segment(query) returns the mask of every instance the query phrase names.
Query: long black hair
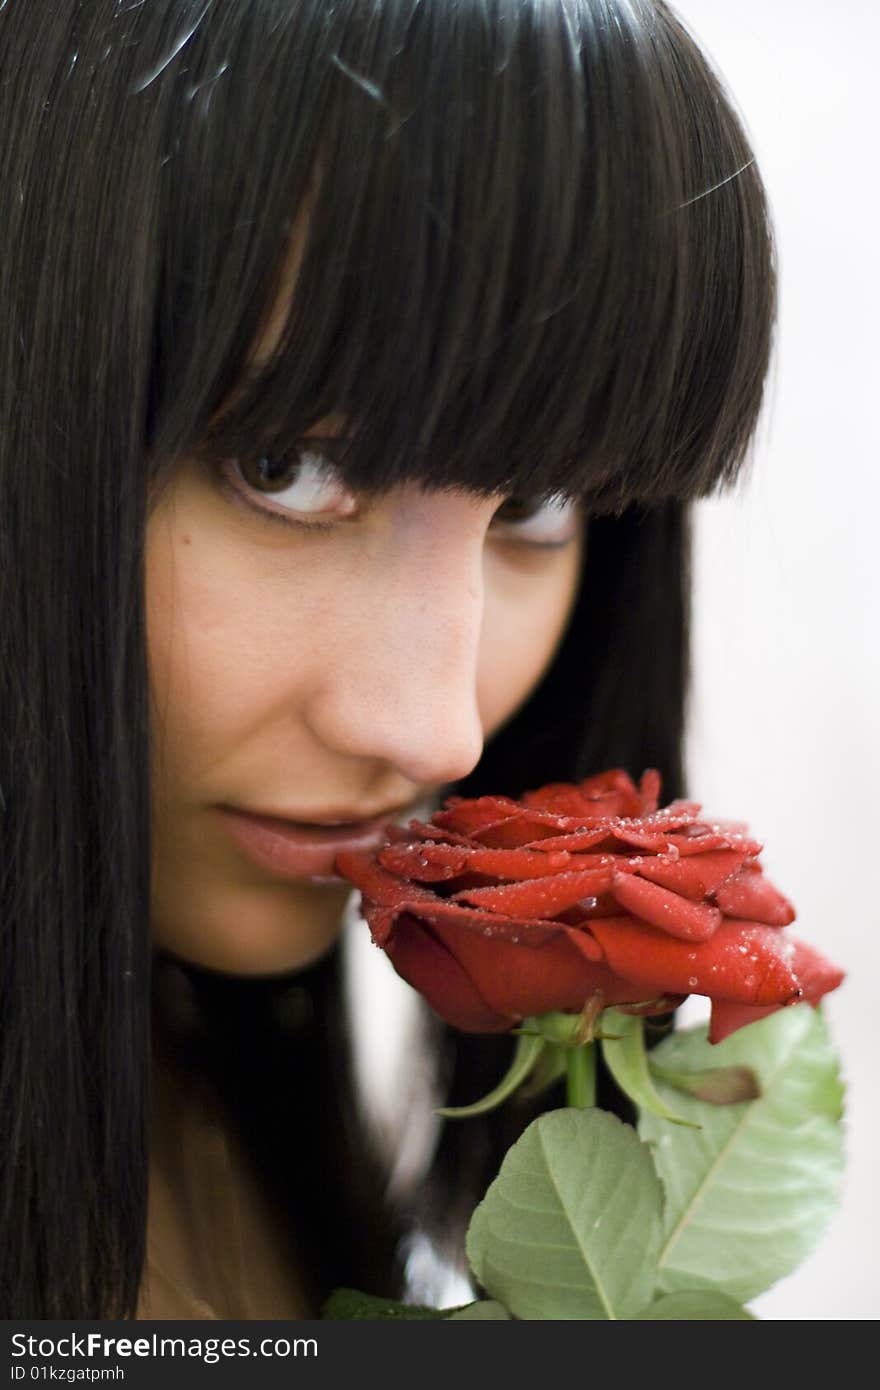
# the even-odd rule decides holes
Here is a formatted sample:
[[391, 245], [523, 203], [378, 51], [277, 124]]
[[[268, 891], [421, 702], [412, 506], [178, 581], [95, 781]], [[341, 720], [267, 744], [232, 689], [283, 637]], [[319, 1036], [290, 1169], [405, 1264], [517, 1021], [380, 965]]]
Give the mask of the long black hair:
[[[355, 490], [382, 490], [408, 478], [472, 493], [581, 496], [589, 512], [586, 558], [574, 616], [546, 679], [450, 794], [507, 793], [616, 766], [661, 769], [664, 800], [683, 793], [682, 745], [688, 682], [689, 504], [741, 477], [761, 406], [775, 316], [774, 252], [764, 192], [744, 128], [720, 80], [679, 19], [657, 0], [126, 0], [9, 0], [0, 9], [0, 1203], [0, 1315], [15, 1318], [132, 1317], [145, 1255], [153, 956], [150, 941], [150, 698], [143, 597], [144, 534], [150, 506], [182, 455], [285, 447], [332, 410], [354, 425], [342, 473]], [[215, 1073], [268, 1191], [276, 1192], [319, 1299], [338, 1283], [393, 1294], [403, 1289], [402, 1238], [419, 1220], [452, 1243], [532, 1106], [443, 1126], [430, 1171], [407, 1199], [390, 1202], [350, 1082], [338, 948], [294, 980], [244, 980], [186, 970], [201, 1015], [200, 1062]], [[471, 1100], [498, 1079], [512, 1043], [436, 1030], [448, 1102]], [[309, 206], [306, 244], [284, 328], [270, 358], [249, 368], [247, 356], [277, 297], [297, 210]], [[294, 1070], [302, 1087], [283, 1124], [273, 1101]]]

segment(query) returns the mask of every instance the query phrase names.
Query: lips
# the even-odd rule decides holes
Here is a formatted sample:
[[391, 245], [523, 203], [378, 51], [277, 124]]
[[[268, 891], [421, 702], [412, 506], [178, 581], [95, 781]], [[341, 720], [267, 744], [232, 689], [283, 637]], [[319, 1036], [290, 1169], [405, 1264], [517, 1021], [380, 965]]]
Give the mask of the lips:
[[[344, 882], [334, 871], [335, 856], [342, 851], [374, 849], [386, 838], [385, 827], [395, 821], [395, 813], [387, 813], [367, 821], [334, 825], [299, 823], [218, 807], [225, 826], [232, 839], [252, 861], [279, 877], [295, 880], [328, 879], [334, 882]], [[397, 822], [413, 813], [405, 809], [396, 813]]]

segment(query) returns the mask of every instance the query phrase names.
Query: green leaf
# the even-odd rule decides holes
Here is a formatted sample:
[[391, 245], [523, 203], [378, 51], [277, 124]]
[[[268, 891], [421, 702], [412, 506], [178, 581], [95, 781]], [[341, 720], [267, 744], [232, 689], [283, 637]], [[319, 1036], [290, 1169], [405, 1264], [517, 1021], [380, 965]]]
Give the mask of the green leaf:
[[735, 1300], [722, 1293], [705, 1290], [686, 1290], [681, 1292], [663, 1296], [638, 1315], [638, 1320], [756, 1320], [755, 1316]]
[[510, 1319], [510, 1313], [499, 1303], [492, 1300], [481, 1300], [449, 1308], [439, 1309], [423, 1305], [406, 1304], [389, 1299], [342, 1287], [334, 1290], [321, 1308], [320, 1315], [322, 1319], [344, 1320], [371, 1319], [425, 1320], [430, 1319], [461, 1320], [493, 1320]]
[[504, 1308], [502, 1304], [494, 1300], [481, 1300], [467, 1305], [448, 1314], [449, 1320], [510, 1320], [510, 1313]]
[[724, 1105], [759, 1098], [761, 1091], [756, 1075], [750, 1067], [726, 1067], [691, 1073], [676, 1072], [658, 1066], [652, 1056], [648, 1058], [648, 1064], [653, 1075], [666, 1082], [677, 1090], [688, 1092], [700, 1099], [711, 1103]]
[[474, 1212], [467, 1235], [467, 1255], [476, 1278], [491, 1296], [501, 1301], [516, 1319], [625, 1319], [648, 1303], [654, 1290], [655, 1265], [661, 1242], [662, 1193], [648, 1148], [640, 1142], [634, 1130], [610, 1114], [599, 1110], [566, 1108], [547, 1112], [533, 1121], [506, 1154], [498, 1175]]
[[603, 1031], [607, 1025], [616, 1038], [604, 1036], [601, 1043], [604, 1059], [618, 1086], [640, 1109], [651, 1111], [676, 1124], [699, 1126], [697, 1122], [685, 1118], [664, 1103], [655, 1088], [649, 1071], [644, 1040], [643, 1021], [641, 1017], [623, 1014], [608, 1008], [603, 1014], [601, 1024]]
[[522, 1100], [529, 1100], [546, 1090], [567, 1073], [567, 1048], [547, 1042], [545, 1048], [539, 1058], [534, 1070], [527, 1081], [520, 1088], [518, 1094]]
[[322, 1305], [320, 1312], [321, 1319], [347, 1320], [362, 1319], [385, 1319], [392, 1318], [408, 1320], [415, 1319], [422, 1320], [449, 1317], [451, 1311], [422, 1306], [405, 1304], [347, 1288], [337, 1288]]
[[[806, 1003], [782, 1009], [741, 1029], [717, 1045], [708, 1044], [705, 1025], [668, 1037], [654, 1050], [659, 1064], [677, 1072], [729, 1065], [749, 1066], [756, 1074], [763, 1094], [757, 1099], [719, 1108], [680, 1093], [674, 1096], [683, 1113], [701, 1121], [701, 1130], [681, 1129], [646, 1111], [639, 1116], [639, 1133], [651, 1146], [666, 1195], [665, 1236], [658, 1264], [658, 1293], [710, 1288], [742, 1301], [752, 1298], [795, 1269], [814, 1248], [835, 1208], [843, 1159], [841, 1118], [843, 1089], [822, 1012]], [[658, 1081], [661, 1096], [668, 1089]]]
[[466, 1106], [438, 1108], [434, 1113], [445, 1118], [464, 1118], [473, 1117], [494, 1109], [512, 1094], [533, 1071], [547, 1045], [542, 1037], [529, 1033], [518, 1037], [513, 1059], [507, 1072], [493, 1090], [478, 1100]]

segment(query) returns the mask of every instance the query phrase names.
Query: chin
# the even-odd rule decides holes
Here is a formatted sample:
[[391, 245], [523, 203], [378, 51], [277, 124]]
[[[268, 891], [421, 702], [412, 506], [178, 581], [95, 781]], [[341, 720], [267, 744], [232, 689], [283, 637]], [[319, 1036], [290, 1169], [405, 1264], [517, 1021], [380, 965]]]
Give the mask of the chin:
[[155, 939], [153, 944], [166, 955], [180, 965], [193, 967], [232, 978], [255, 979], [281, 978], [305, 969], [316, 963], [330, 952], [335, 944], [334, 938], [308, 952], [300, 952], [295, 955], [276, 953], [251, 954], [247, 956], [230, 951], [190, 950], [176, 950]]
[[222, 908], [213, 913], [201, 912], [171, 920], [159, 913], [154, 913], [151, 931], [153, 945], [179, 962], [228, 976], [247, 978], [264, 978], [282, 976], [307, 968], [329, 953], [339, 939], [343, 923], [343, 910], [350, 888], [321, 888], [321, 911], [305, 911], [295, 903], [246, 905], [235, 901], [236, 894], [225, 898]]

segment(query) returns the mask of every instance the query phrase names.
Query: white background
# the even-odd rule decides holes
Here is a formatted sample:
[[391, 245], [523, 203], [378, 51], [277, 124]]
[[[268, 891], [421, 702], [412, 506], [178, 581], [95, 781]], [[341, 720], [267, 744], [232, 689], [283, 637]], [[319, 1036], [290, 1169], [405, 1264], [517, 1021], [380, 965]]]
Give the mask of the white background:
[[689, 790], [716, 815], [745, 819], [764, 845], [764, 870], [798, 909], [793, 932], [822, 949], [850, 973], [825, 1006], [848, 1084], [848, 1167], [842, 1209], [810, 1261], [749, 1306], [767, 1319], [875, 1319], [880, 1313], [880, 1220], [878, 1216], [878, 986], [880, 982], [880, 897], [873, 887], [880, 853], [880, 585], [877, 560], [880, 501], [878, 200], [877, 107], [880, 6], [872, 0], [736, 0], [683, 0], [677, 11], [725, 78], [747, 127], [770, 197], [778, 242], [781, 307], [775, 371], [752, 471], [741, 490], [696, 504], [694, 684], [688, 751]]

